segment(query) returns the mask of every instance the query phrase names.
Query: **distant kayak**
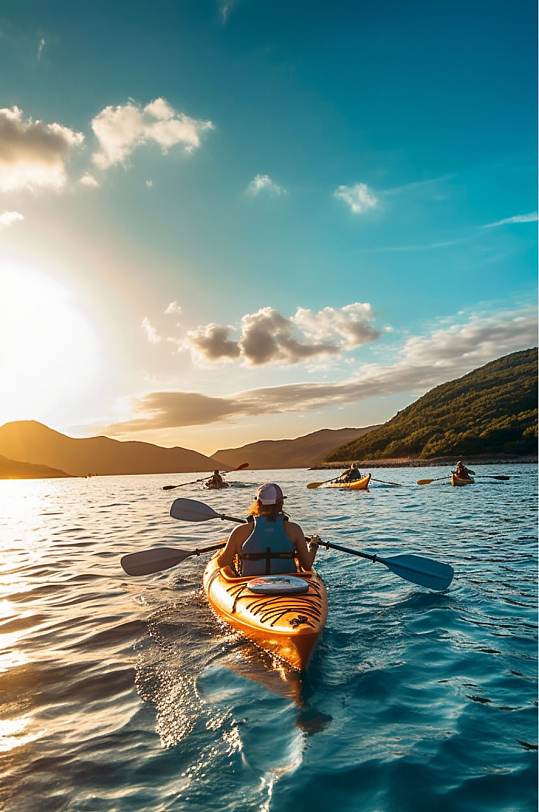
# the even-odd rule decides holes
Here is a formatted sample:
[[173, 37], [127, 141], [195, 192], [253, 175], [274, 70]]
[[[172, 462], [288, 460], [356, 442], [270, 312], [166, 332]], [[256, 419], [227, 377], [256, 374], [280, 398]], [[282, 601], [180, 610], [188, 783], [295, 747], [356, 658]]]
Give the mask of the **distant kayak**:
[[205, 489], [216, 490], [222, 489], [230, 487], [229, 483], [224, 482], [221, 484], [207, 483], [203, 484]]
[[357, 480], [350, 482], [335, 482], [325, 483], [320, 486], [322, 488], [343, 489], [348, 490], [364, 490], [368, 489], [368, 486], [371, 479], [371, 474], [367, 474], [367, 475]]
[[472, 478], [463, 478], [459, 477], [455, 474], [451, 474], [451, 486], [462, 486], [472, 484], [476, 481]]
[[[249, 577], [232, 577], [218, 567], [216, 556], [209, 561], [204, 574], [204, 588], [209, 604], [220, 619], [225, 621], [261, 648], [300, 671], [306, 669], [325, 624], [327, 615], [327, 595], [324, 583], [316, 571], [296, 573], [291, 576]], [[265, 580], [276, 585], [268, 594], [263, 594], [263, 584]], [[303, 590], [298, 593], [296, 582], [300, 582]]]

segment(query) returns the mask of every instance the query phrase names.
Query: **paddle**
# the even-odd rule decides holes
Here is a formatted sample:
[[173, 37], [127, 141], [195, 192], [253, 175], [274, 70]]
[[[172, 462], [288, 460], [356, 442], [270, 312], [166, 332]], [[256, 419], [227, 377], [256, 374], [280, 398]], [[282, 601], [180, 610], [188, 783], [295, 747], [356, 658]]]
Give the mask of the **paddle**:
[[[367, 559], [375, 563], [382, 563], [397, 575], [409, 581], [434, 590], [445, 590], [451, 582], [454, 574], [453, 567], [428, 558], [415, 555], [398, 555], [387, 558], [354, 550], [343, 546], [321, 541], [320, 545], [333, 549]], [[171, 507], [170, 513], [171, 517], [181, 520], [198, 522], [218, 518], [244, 524], [245, 520], [218, 513], [204, 503], [195, 500], [183, 499], [176, 499]]]
[[402, 486], [402, 483], [397, 483], [389, 481], [387, 481], [375, 478], [371, 476], [371, 480], [375, 482], [379, 482], [384, 484], [388, 484], [394, 486], [398, 486], [398, 487]]
[[330, 483], [335, 481], [339, 477], [335, 477], [335, 478], [324, 481], [318, 482], [314, 482], [308, 483], [306, 487], [309, 489], [315, 489], [321, 486], [321, 485]]
[[[194, 484], [208, 480], [211, 477], [205, 476], [205, 477], [192, 481], [184, 483], [177, 485], [167, 485], [163, 486], [163, 490], [169, 490], [189, 485]], [[249, 467], [249, 463], [245, 462], [235, 468], [223, 473], [229, 473], [245, 469], [245, 468]]]
[[433, 482], [443, 481], [447, 481], [447, 474], [446, 476], [438, 478], [425, 479], [417, 480], [417, 484], [420, 485], [424, 485], [429, 484]]
[[164, 547], [151, 549], [126, 555], [121, 558], [121, 566], [128, 575], [134, 576], [138, 576], [151, 574], [174, 567], [190, 556], [197, 555], [217, 550], [223, 548], [227, 542], [217, 544], [200, 549], [196, 549], [191, 551]]
[[[507, 475], [478, 475], [479, 477], [486, 478], [490, 478], [498, 480], [509, 480], [511, 476]], [[440, 477], [442, 478], [429, 479], [417, 480], [417, 485], [431, 484], [429, 483], [445, 480], [448, 478], [446, 477]]]
[[453, 578], [454, 572], [452, 566], [427, 558], [411, 554], [398, 555], [387, 558], [358, 551], [332, 543], [321, 541], [319, 543], [323, 546], [370, 560], [374, 563], [382, 563], [398, 576], [411, 582], [438, 591], [445, 590], [450, 584]]

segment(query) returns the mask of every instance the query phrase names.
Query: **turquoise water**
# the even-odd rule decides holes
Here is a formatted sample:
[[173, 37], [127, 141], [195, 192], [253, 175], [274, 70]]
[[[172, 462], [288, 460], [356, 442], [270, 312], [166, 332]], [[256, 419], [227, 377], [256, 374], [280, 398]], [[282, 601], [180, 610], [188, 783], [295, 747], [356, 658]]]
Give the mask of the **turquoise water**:
[[[302, 682], [221, 626], [209, 611], [200, 588], [204, 559], [191, 557], [176, 569], [151, 578], [129, 579], [118, 566], [121, 554], [160, 544], [214, 543], [230, 528], [220, 521], [190, 526], [170, 519], [167, 512], [174, 496], [192, 496], [233, 514], [243, 514], [254, 488], [209, 493], [192, 486], [167, 493], [160, 486], [194, 477], [144, 476], [0, 483], [0, 809], [5, 810], [274, 810], [399, 810], [536, 810], [537, 798], [536, 472], [534, 466], [509, 466], [510, 483], [486, 479], [471, 487], [453, 489], [444, 483], [418, 487], [416, 478], [441, 476], [441, 469], [381, 469], [373, 475], [407, 484], [401, 488], [374, 486], [368, 494], [306, 489], [303, 483], [324, 478], [324, 471], [247, 472], [232, 475], [241, 482], [280, 481], [289, 495], [288, 510], [309, 532], [338, 543], [385, 554], [415, 552], [453, 564], [457, 575], [447, 594], [430, 593], [395, 576], [383, 566], [322, 549], [317, 562], [331, 596], [328, 623], [306, 679]], [[501, 473], [501, 468], [483, 466], [480, 473]]]

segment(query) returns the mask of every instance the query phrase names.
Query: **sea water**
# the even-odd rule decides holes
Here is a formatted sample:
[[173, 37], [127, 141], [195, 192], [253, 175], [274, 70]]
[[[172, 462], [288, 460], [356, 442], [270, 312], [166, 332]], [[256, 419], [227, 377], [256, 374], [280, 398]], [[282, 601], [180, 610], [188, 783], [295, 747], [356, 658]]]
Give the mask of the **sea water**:
[[[0, 482], [0, 809], [9, 811], [198, 810], [350, 811], [535, 810], [537, 802], [537, 546], [536, 529], [537, 483], [535, 466], [479, 467], [476, 485], [452, 489], [447, 481], [418, 487], [417, 478], [444, 476], [444, 469], [379, 469], [374, 477], [404, 483], [398, 488], [375, 482], [368, 493], [306, 489], [306, 482], [327, 478], [327, 472], [297, 470], [235, 473], [229, 478], [249, 485], [211, 493], [193, 485], [166, 493], [161, 486], [196, 478], [187, 475]], [[394, 575], [384, 566], [322, 548], [316, 563], [328, 587], [330, 607], [326, 630], [303, 681], [219, 623], [209, 610], [200, 587], [205, 558], [191, 557], [177, 568], [155, 576], [129, 579], [120, 568], [121, 555], [162, 544], [191, 548], [220, 540], [232, 528], [221, 520], [192, 525], [171, 520], [168, 509], [176, 495], [200, 499], [229, 514], [243, 516], [258, 483], [277, 480], [288, 495], [287, 510], [308, 532], [353, 548], [388, 555], [410, 551], [452, 564], [456, 578], [447, 593], [432, 593]], [[504, 483], [486, 475], [510, 474]]]

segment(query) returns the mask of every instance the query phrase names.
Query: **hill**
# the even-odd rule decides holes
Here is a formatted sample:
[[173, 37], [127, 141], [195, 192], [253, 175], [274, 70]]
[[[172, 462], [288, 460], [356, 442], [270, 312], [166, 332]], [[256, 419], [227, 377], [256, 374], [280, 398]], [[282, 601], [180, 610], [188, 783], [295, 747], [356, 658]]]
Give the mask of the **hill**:
[[13, 460], [56, 468], [76, 476], [85, 475], [89, 473], [102, 475], [119, 474], [201, 472], [213, 470], [219, 462], [197, 452], [179, 447], [166, 448], [148, 443], [132, 441], [124, 442], [102, 436], [78, 439], [64, 435], [36, 421], [15, 421], [0, 426], [0, 453]]
[[45, 466], [25, 463], [9, 459], [0, 455], [0, 479], [18, 479], [41, 478], [49, 478], [68, 477], [71, 476], [63, 471]]
[[419, 458], [500, 455], [528, 455], [537, 453], [537, 347], [505, 356], [477, 369], [460, 378], [438, 386], [398, 413], [389, 421], [358, 440], [339, 446], [327, 457], [328, 461], [415, 457]]
[[363, 428], [324, 429], [293, 439], [271, 440], [258, 441], [236, 448], [218, 450], [214, 456], [218, 459], [223, 461], [230, 466], [236, 466], [244, 462], [249, 462], [251, 468], [262, 469], [308, 467], [321, 461], [338, 443], [350, 443], [376, 427], [365, 427]]

